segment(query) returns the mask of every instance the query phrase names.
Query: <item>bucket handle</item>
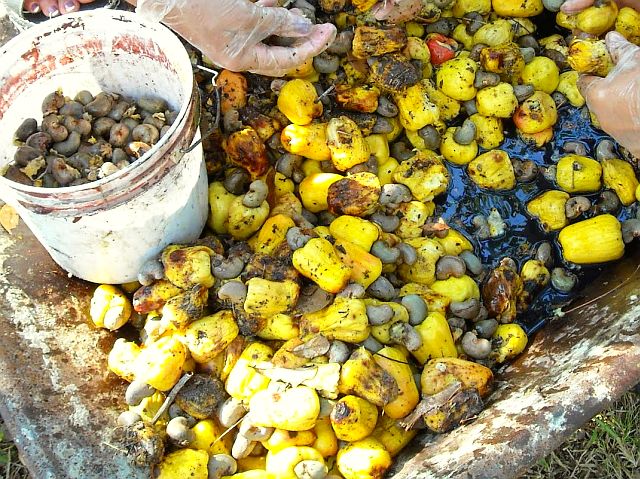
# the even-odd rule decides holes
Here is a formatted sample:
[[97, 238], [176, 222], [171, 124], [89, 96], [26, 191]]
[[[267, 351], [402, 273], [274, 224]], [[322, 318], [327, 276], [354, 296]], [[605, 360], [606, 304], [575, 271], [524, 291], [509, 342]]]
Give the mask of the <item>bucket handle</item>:
[[196, 64], [195, 67], [212, 74], [211, 83], [213, 87], [214, 98], [216, 107], [216, 112], [213, 125], [208, 131], [201, 135], [201, 137], [188, 147], [180, 151], [184, 154], [186, 154], [192, 151], [206, 138], [218, 129], [220, 117], [221, 102], [219, 88], [216, 82], [219, 73], [215, 70]]

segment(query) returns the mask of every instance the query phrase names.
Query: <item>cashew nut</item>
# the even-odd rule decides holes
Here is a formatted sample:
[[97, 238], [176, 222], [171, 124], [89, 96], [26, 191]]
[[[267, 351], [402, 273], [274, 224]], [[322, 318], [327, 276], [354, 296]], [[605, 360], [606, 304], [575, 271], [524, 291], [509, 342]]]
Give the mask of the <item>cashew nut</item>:
[[328, 352], [328, 361], [331, 363], [337, 363], [342, 364], [347, 361], [351, 353], [349, 348], [346, 343], [338, 340], [333, 340]]
[[401, 256], [400, 250], [394, 247], [390, 247], [387, 243], [381, 240], [376, 240], [373, 244], [370, 251], [372, 255], [376, 256], [378, 258], [385, 264], [395, 264]]
[[491, 86], [497, 86], [500, 82], [500, 77], [498, 74], [481, 70], [477, 70], [475, 75], [474, 86], [475, 88], [480, 89]]
[[296, 311], [300, 314], [307, 314], [319, 311], [332, 303], [334, 296], [318, 287], [318, 286], [314, 284], [305, 287], [301, 290], [296, 307]]
[[595, 151], [597, 160], [600, 161], [607, 159], [617, 158], [615, 150], [615, 145], [612, 140], [607, 139], [603, 139], [603, 140], [599, 142], [597, 146]]
[[390, 306], [385, 304], [381, 305], [375, 305], [371, 304], [366, 306], [366, 310], [369, 323], [373, 326], [378, 326], [383, 325], [387, 323], [392, 319], [394, 315], [394, 311]]
[[610, 190], [605, 190], [600, 194], [600, 198], [596, 204], [592, 208], [595, 214], [612, 213], [616, 211], [620, 208], [621, 204], [619, 199], [617, 195], [614, 191]]
[[392, 215], [386, 215], [380, 212], [377, 212], [370, 216], [370, 220], [378, 225], [384, 232], [391, 233], [395, 231], [398, 227], [400, 223], [400, 219], [396, 216]]
[[535, 162], [531, 160], [527, 160], [521, 161], [522, 160], [513, 159], [512, 162], [515, 174], [518, 181], [523, 182], [528, 182], [534, 180], [537, 176], [539, 171], [538, 167]]
[[[470, 12], [464, 14], [463, 19], [464, 23], [466, 23], [466, 30], [469, 35], [474, 35], [484, 24], [485, 26], [485, 21], [481, 14], [477, 12]], [[488, 45], [482, 45], [485, 47]]]
[[384, 117], [395, 117], [398, 115], [399, 111], [397, 106], [391, 99], [386, 96], [381, 96], [379, 99], [377, 108], [376, 113]]
[[470, 251], [464, 251], [458, 256], [465, 262], [466, 268], [471, 273], [475, 276], [481, 274], [483, 270], [483, 266], [481, 261], [475, 254]]
[[530, 63], [534, 58], [536, 56], [536, 52], [534, 48], [530, 47], [520, 47], [520, 51], [523, 58], [526, 64]]
[[491, 352], [491, 342], [484, 338], [478, 338], [474, 332], [468, 331], [462, 336], [461, 345], [464, 352], [469, 356], [475, 359], [484, 359], [488, 357]]
[[577, 141], [569, 141], [564, 144], [562, 148], [565, 152], [583, 156], [587, 155], [588, 151], [585, 145]]
[[247, 411], [243, 405], [242, 402], [229, 396], [219, 407], [217, 413], [217, 417], [221, 425], [226, 428], [232, 427], [242, 418], [247, 414]]
[[534, 86], [529, 84], [524, 84], [522, 85], [517, 85], [513, 87], [514, 93], [518, 101], [518, 102], [522, 102], [534, 94], [535, 90]]
[[333, 73], [337, 71], [340, 65], [340, 58], [336, 55], [325, 51], [321, 53], [313, 58], [313, 64], [314, 68], [318, 73], [325, 74], [329, 74]]
[[410, 351], [415, 351], [421, 347], [423, 343], [421, 335], [409, 324], [401, 321], [400, 322], [394, 323], [389, 330], [390, 338], [395, 343], [403, 345]]
[[427, 149], [434, 150], [440, 146], [441, 140], [441, 136], [437, 129], [430, 125], [428, 125], [418, 130], [418, 134], [424, 142]]
[[215, 454], [209, 457], [207, 468], [208, 470], [208, 479], [220, 479], [225, 476], [231, 476], [235, 474], [237, 470], [237, 462], [232, 456], [225, 454]]
[[553, 264], [552, 247], [550, 243], [546, 241], [544, 241], [537, 247], [536, 252], [535, 259], [541, 261], [549, 269]]
[[556, 267], [551, 272], [551, 283], [554, 288], [560, 292], [567, 293], [574, 289], [577, 283], [577, 279], [576, 275], [566, 270], [567, 269]]
[[130, 426], [142, 420], [141, 416], [137, 413], [133, 411], [126, 410], [119, 415], [117, 419], [117, 425], [125, 427]]
[[365, 340], [359, 343], [358, 344], [373, 353], [375, 353], [381, 350], [384, 346], [379, 342], [372, 336], [368, 336]]
[[415, 326], [422, 323], [428, 314], [428, 308], [426, 303], [422, 297], [416, 294], [410, 294], [402, 297], [401, 303], [407, 310], [409, 314], [409, 325]]
[[125, 401], [128, 405], [133, 406], [139, 405], [141, 401], [145, 398], [150, 396], [155, 393], [155, 389], [144, 382], [139, 380], [133, 380], [128, 386], [125, 393]]
[[463, 259], [457, 256], [445, 255], [438, 260], [436, 264], [436, 278], [439, 280], [446, 280], [452, 276], [458, 278], [462, 277], [466, 272], [466, 265]]
[[386, 134], [390, 133], [394, 130], [394, 126], [388, 118], [382, 115], [378, 115], [375, 123], [372, 129], [372, 134]]
[[156, 280], [164, 279], [164, 267], [160, 260], [156, 258], [152, 258], [144, 263], [141, 268], [138, 274], [138, 280], [143, 286], [147, 286], [151, 284]]
[[340, 292], [335, 296], [338, 297], [354, 299], [359, 299], [363, 298], [366, 294], [365, 288], [361, 285], [357, 283], [350, 283]]
[[463, 107], [468, 116], [474, 115], [474, 114], [478, 113], [477, 104], [475, 100], [476, 99], [474, 99], [463, 102]]
[[472, 320], [477, 317], [480, 310], [481, 305], [479, 300], [475, 298], [471, 298], [465, 301], [457, 302], [452, 302], [449, 306], [451, 313], [457, 316], [465, 319]]
[[233, 279], [240, 275], [244, 269], [245, 263], [240, 256], [230, 256], [225, 258], [219, 255], [211, 257], [212, 271], [213, 276], [219, 279]]
[[382, 186], [379, 201], [381, 205], [386, 206], [398, 205], [399, 203], [410, 202], [413, 198], [411, 192], [407, 186], [401, 184], [391, 183]]
[[591, 203], [589, 199], [583, 196], [570, 197], [565, 204], [565, 214], [568, 219], [575, 219], [583, 213], [587, 211], [591, 208]]
[[401, 242], [394, 247], [399, 250], [401, 254], [402, 262], [410, 266], [416, 263], [418, 256], [416, 249], [412, 246], [406, 243]]
[[266, 440], [270, 437], [274, 430], [274, 428], [270, 427], [256, 426], [251, 420], [250, 415], [245, 415], [239, 427], [239, 433], [249, 440], [254, 441], [261, 441]]
[[239, 281], [228, 281], [219, 288], [218, 293], [218, 298], [222, 301], [229, 301], [234, 304], [239, 304], [244, 303], [247, 293], [247, 289], [246, 285]]
[[371, 284], [367, 290], [372, 297], [385, 301], [389, 301], [393, 299], [398, 295], [392, 283], [388, 279], [383, 276], [380, 276]]
[[231, 452], [232, 457], [236, 459], [242, 459], [248, 456], [252, 452], [255, 447], [257, 443], [248, 439], [241, 434], [237, 434], [237, 435], [233, 444]]
[[312, 238], [311, 236], [303, 232], [302, 228], [295, 226], [288, 229], [286, 236], [286, 240], [288, 245], [293, 252], [305, 246]]
[[499, 324], [497, 320], [492, 318], [490, 319], [486, 319], [476, 322], [474, 326], [474, 329], [479, 337], [488, 339], [492, 337], [496, 330]]
[[195, 434], [189, 427], [186, 418], [179, 416], [170, 420], [166, 428], [167, 435], [173, 442], [182, 447], [186, 446], [195, 439]]
[[622, 222], [622, 235], [624, 243], [630, 243], [634, 239], [640, 237], [640, 219], [633, 218]]
[[425, 33], [438, 33], [442, 35], [450, 36], [458, 23], [455, 19], [449, 18], [441, 18], [435, 22], [427, 25], [425, 29]]
[[256, 208], [260, 206], [266, 199], [268, 195], [269, 190], [267, 184], [262, 180], [254, 180], [249, 186], [249, 191], [245, 194], [243, 198], [242, 203], [245, 207], [252, 208]]
[[456, 128], [453, 135], [453, 138], [455, 142], [461, 145], [468, 145], [472, 143], [475, 139], [476, 135], [476, 126], [474, 122], [469, 119], [465, 119], [465, 120], [461, 126]]

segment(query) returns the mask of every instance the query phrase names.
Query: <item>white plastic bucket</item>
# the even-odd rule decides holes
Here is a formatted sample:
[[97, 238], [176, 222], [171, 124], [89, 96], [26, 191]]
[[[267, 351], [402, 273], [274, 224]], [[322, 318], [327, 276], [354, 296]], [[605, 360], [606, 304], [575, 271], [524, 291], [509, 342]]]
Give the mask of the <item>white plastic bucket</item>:
[[106, 10], [94, 10], [60, 17], [31, 28], [6, 44], [0, 51], [0, 167], [12, 161], [16, 147], [13, 142], [14, 130], [27, 117], [42, 119], [41, 102], [47, 94], [60, 88], [66, 96], [74, 96], [80, 90], [116, 92], [133, 98], [155, 96], [165, 99], [179, 114], [171, 129], [149, 152], [126, 168], [101, 180], [83, 185], [61, 188], [39, 188], [22, 185], [0, 177], [0, 198], [16, 208], [21, 217], [57, 263], [74, 276], [97, 283], [121, 283], [134, 280], [142, 264], [159, 253], [167, 244], [193, 241], [201, 234], [207, 215], [207, 180], [201, 146], [186, 154], [182, 152], [198, 138], [199, 96], [194, 84], [190, 59], [179, 39], [165, 26], [141, 22], [133, 13]]

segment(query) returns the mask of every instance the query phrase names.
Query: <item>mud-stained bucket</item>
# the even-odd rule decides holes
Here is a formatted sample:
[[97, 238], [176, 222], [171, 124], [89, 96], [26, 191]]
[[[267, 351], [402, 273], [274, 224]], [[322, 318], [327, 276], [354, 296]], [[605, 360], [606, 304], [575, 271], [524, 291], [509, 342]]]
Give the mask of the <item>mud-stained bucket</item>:
[[180, 111], [171, 128], [150, 151], [127, 167], [105, 178], [83, 185], [60, 188], [43, 188], [27, 186], [0, 177], [0, 198], [17, 209], [21, 217], [57, 263], [71, 274], [89, 281], [103, 283], [121, 283], [134, 280], [142, 264], [159, 253], [167, 244], [193, 241], [201, 234], [207, 215], [207, 181], [201, 146], [184, 153], [198, 137], [199, 97], [193, 81], [192, 67], [188, 54], [178, 38], [163, 25], [143, 23], [132, 13], [107, 10], [97, 10], [60, 17], [31, 28], [5, 45], [0, 51], [0, 169], [11, 162], [15, 151], [14, 131], [26, 117], [42, 121], [41, 102], [48, 93], [61, 89], [65, 96], [73, 97], [81, 90], [114, 92], [136, 99], [149, 96], [165, 99], [171, 109]]

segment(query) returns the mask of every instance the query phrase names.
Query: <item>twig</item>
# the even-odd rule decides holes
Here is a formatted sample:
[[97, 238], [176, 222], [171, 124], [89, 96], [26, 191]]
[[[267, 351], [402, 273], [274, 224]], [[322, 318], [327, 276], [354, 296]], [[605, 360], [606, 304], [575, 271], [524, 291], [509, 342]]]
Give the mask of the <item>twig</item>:
[[235, 423], [230, 426], [216, 439], [214, 441], [212, 444], [213, 445], [220, 441], [223, 438], [242, 422], [246, 415], [236, 421]]
[[329, 95], [334, 89], [335, 91], [335, 86], [336, 85], [332, 84], [321, 94], [315, 99], [314, 103], [317, 103], [321, 101], [324, 97]]
[[176, 397], [179, 392], [185, 385], [193, 375], [193, 372], [189, 372], [184, 375], [181, 378], [174, 386], [171, 390], [169, 394], [153, 418], [150, 424], [154, 425], [174, 401]]
[[374, 355], [377, 355], [386, 359], [397, 363], [409, 365], [410, 364], [409, 362], [396, 359], [392, 358], [389, 357], [379, 353], [380, 352], [375, 352]]
[[115, 450], [121, 452], [119, 453], [127, 454], [127, 451], [105, 441], [102, 441], [101, 444], [103, 444]]

